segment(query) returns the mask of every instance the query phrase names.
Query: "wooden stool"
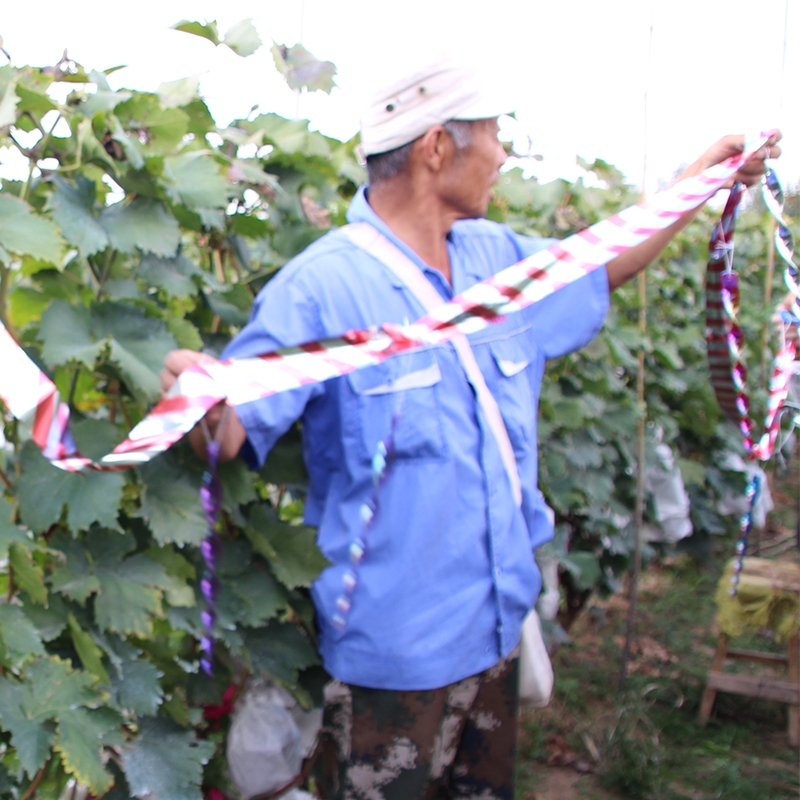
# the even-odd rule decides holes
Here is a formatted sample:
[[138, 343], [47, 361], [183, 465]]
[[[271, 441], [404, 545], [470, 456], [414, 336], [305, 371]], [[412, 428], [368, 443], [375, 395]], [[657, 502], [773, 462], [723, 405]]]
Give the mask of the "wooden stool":
[[[794, 746], [800, 745], [800, 643], [797, 626], [800, 603], [800, 565], [757, 558], [745, 558], [736, 598], [730, 598], [730, 592], [733, 560], [720, 581], [717, 597], [721, 609], [720, 620], [722, 629], [701, 703], [699, 718], [703, 726], [708, 720], [718, 691], [777, 701], [789, 705], [788, 731], [790, 744]], [[777, 654], [729, 648], [730, 637], [759, 628], [786, 629], [787, 624], [795, 631], [787, 637], [787, 654]], [[766, 674], [754, 676], [727, 674], [722, 671], [726, 660], [748, 661], [772, 667], [783, 667], [787, 669], [786, 680], [781, 680]], [[755, 613], [744, 605], [748, 598], [755, 598], [758, 603]], [[736, 603], [739, 597], [745, 598], [741, 603]]]

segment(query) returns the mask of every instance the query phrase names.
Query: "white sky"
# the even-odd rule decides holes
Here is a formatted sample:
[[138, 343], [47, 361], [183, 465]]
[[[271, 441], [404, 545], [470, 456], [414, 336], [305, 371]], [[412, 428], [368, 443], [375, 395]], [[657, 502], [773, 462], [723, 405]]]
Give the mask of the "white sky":
[[[82, 14], [75, 4], [43, 0], [33, 6], [5, 1], [0, 16], [0, 35], [15, 64], [52, 65], [65, 49], [88, 69], [130, 65], [112, 76], [112, 85], [154, 90], [160, 82], [201, 73], [201, 88], [219, 125], [247, 114], [253, 105], [291, 117], [298, 112], [324, 133], [345, 139], [356, 133], [360, 109], [371, 92], [399, 72], [445, 52], [472, 61], [492, 74], [516, 97], [519, 122], [544, 160], [531, 166], [541, 180], [576, 176], [575, 156], [603, 158], [619, 166], [634, 183], [641, 183], [644, 150], [644, 93], [648, 89], [647, 185], [666, 179], [721, 135], [779, 126], [785, 131], [780, 171], [787, 184], [800, 182], [800, 0], [503, 0], [493, 3], [458, 0], [406, 0], [391, 5], [380, 0], [141, 0], [137, 3], [87, 3]], [[337, 86], [330, 97], [318, 92], [297, 99], [274, 69], [269, 49], [272, 39], [289, 46], [300, 40], [313, 54], [338, 65]], [[168, 28], [181, 19], [218, 19], [221, 30], [251, 16], [266, 45], [247, 60], [198, 38]], [[654, 32], [648, 69], [651, 14]], [[786, 29], [786, 67], [781, 72]], [[788, 2], [788, 26], [783, 25]]]

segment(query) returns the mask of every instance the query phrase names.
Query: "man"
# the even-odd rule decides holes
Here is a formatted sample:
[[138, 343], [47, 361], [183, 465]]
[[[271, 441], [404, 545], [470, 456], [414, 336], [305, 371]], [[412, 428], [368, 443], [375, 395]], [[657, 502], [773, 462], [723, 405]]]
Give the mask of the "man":
[[[473, 355], [502, 415], [513, 452], [511, 467], [503, 461], [503, 447], [463, 356], [450, 344], [404, 354], [350, 375], [237, 407], [223, 435], [222, 457], [242, 455], [260, 465], [277, 439], [302, 415], [305, 458], [310, 478], [305, 520], [319, 528], [318, 543], [332, 564], [313, 586], [324, 666], [335, 679], [326, 693], [325, 727], [335, 745], [337, 767], [332, 772], [329, 797], [398, 800], [441, 797], [512, 798], [517, 704], [517, 649], [522, 621], [539, 593], [540, 579], [531, 551], [553, 536], [536, 480], [536, 409], [545, 360], [582, 347], [602, 328], [609, 291], [642, 270], [692, 217], [691, 213], [670, 228], [557, 293], [470, 338]], [[362, 146], [367, 158], [369, 186], [360, 188], [347, 215], [350, 222], [368, 224], [422, 272], [441, 303], [549, 244], [482, 219], [506, 156], [498, 137], [497, 116], [506, 112], [467, 70], [443, 63], [403, 79], [376, 98], [362, 122]], [[425, 312], [410, 285], [384, 263], [337, 230], [322, 238], [288, 264], [259, 294], [248, 325], [226, 350], [225, 357], [246, 357], [383, 323], [413, 321]], [[361, 510], [373, 492], [371, 460], [380, 442], [389, 438], [394, 459], [380, 490], [380, 509], [366, 530]], [[693, 174], [742, 150], [742, 136], [720, 140], [685, 172]], [[165, 391], [189, 364], [209, 357], [177, 350], [166, 358], [163, 380]], [[763, 173], [763, 158], [780, 154], [773, 141], [738, 177], [751, 184]], [[364, 539], [365, 553], [355, 570], [350, 548]], [[221, 417], [219, 408], [206, 417], [212, 429]], [[195, 430], [192, 444], [203, 453], [203, 437]], [[518, 473], [521, 499], [515, 492], [512, 472]]]

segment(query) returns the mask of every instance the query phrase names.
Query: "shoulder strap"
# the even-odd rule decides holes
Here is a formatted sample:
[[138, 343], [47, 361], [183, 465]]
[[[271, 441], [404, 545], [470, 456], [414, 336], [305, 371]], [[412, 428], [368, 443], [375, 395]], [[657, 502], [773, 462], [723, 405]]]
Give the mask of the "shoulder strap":
[[[352, 242], [388, 267], [412, 293], [428, 313], [444, 302], [436, 290], [418, 267], [398, 248], [369, 223], [355, 223], [340, 229]], [[488, 387], [465, 335], [459, 333], [452, 342], [466, 376], [474, 390], [499, 448], [504, 467], [507, 473], [517, 505], [521, 505], [521, 485], [513, 450], [504, 421], [496, 401]]]

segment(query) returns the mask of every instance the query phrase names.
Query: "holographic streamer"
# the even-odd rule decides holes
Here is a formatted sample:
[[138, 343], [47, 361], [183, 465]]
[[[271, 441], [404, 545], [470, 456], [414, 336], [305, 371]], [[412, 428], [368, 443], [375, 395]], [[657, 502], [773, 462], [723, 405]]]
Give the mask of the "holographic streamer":
[[371, 495], [360, 507], [362, 530], [351, 543], [349, 547], [350, 564], [344, 572], [342, 590], [336, 601], [336, 610], [332, 620], [333, 626], [340, 631], [344, 629], [353, 603], [353, 598], [358, 581], [361, 565], [367, 552], [369, 532], [379, 512], [380, 502], [380, 489], [386, 479], [395, 454], [393, 434], [400, 414], [394, 414], [390, 434], [377, 445], [371, 464], [373, 488]]
[[219, 533], [219, 525], [223, 501], [223, 489], [218, 472], [218, 468], [222, 439], [226, 425], [229, 409], [227, 405], [224, 410], [214, 438], [210, 436], [208, 428], [204, 420], [202, 424], [206, 442], [207, 465], [203, 477], [200, 492], [200, 500], [208, 527], [208, 532], [200, 546], [205, 566], [200, 585], [206, 608], [201, 613], [201, 621], [204, 631], [200, 641], [201, 656], [200, 661], [201, 667], [206, 674], [212, 676], [214, 667], [214, 627], [217, 619], [216, 602], [219, 585], [217, 575], [217, 565], [221, 550], [221, 541]]
[[767, 207], [777, 221], [775, 238], [777, 251], [786, 264], [784, 276], [793, 298], [789, 310], [781, 313], [781, 344], [774, 358], [769, 388], [769, 396], [764, 433], [758, 441], [754, 441], [749, 396], [747, 390], [747, 369], [743, 359], [744, 333], [738, 319], [740, 300], [738, 276], [733, 267], [733, 235], [742, 189], [738, 183], [732, 188], [720, 221], [713, 229], [709, 247], [706, 290], [706, 335], [709, 367], [714, 390], [723, 414], [739, 428], [743, 438], [743, 447], [750, 460], [768, 461], [773, 454], [780, 430], [781, 413], [787, 398], [796, 352], [796, 343], [786, 336], [789, 325], [800, 324], [800, 289], [792, 235], [782, 217], [784, 202], [783, 190], [774, 171], [768, 167], [762, 183], [762, 193]]
[[69, 471], [117, 471], [140, 465], [169, 448], [193, 428], [213, 405], [225, 399], [233, 406], [297, 387], [347, 374], [353, 370], [380, 363], [399, 352], [444, 343], [459, 333], [468, 334], [477, 331], [587, 275], [616, 256], [641, 243], [711, 197], [763, 146], [773, 132], [768, 132], [746, 145], [742, 153], [678, 183], [644, 203], [631, 207], [481, 282], [408, 327], [386, 324], [373, 330], [354, 331], [337, 338], [284, 349], [256, 358], [193, 365], [181, 375], [172, 390], [113, 452], [96, 463], [82, 456], [74, 446], [68, 431], [69, 409], [59, 401], [55, 387], [4, 330], [0, 328], [0, 360], [14, 368], [0, 370], [0, 396], [15, 417], [32, 418], [34, 438], [56, 467]]
[[730, 592], [731, 596], [736, 596], [748, 544], [748, 540], [753, 524], [753, 514], [760, 492], [760, 477], [755, 473], [748, 482], [745, 493], [748, 503], [747, 510], [740, 520], [740, 536], [736, 545], [736, 560], [733, 567]]

